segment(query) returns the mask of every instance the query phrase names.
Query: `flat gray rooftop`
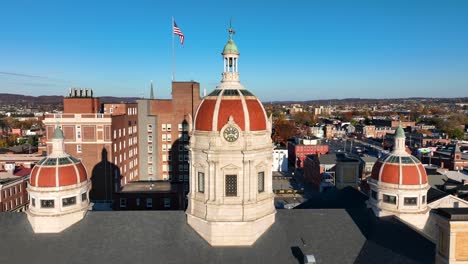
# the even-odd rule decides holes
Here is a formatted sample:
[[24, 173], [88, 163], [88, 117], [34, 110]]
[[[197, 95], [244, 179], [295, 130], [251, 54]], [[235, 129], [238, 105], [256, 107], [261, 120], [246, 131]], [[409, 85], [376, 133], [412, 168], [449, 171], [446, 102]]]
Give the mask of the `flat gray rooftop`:
[[324, 205], [319, 198], [314, 202], [310, 200], [302, 205], [304, 209], [278, 210], [275, 223], [252, 247], [212, 247], [187, 225], [184, 211], [135, 211], [89, 212], [83, 220], [59, 234], [34, 234], [24, 213], [3, 213], [0, 217], [0, 263], [116, 263], [277, 263], [300, 263], [304, 254], [314, 254], [318, 263], [434, 263], [435, 245], [395, 219], [376, 219], [363, 203], [361, 197], [352, 190], [329, 192], [323, 199], [344, 199], [344, 203], [333, 202], [326, 205], [341, 208], [329, 209], [306, 209]]

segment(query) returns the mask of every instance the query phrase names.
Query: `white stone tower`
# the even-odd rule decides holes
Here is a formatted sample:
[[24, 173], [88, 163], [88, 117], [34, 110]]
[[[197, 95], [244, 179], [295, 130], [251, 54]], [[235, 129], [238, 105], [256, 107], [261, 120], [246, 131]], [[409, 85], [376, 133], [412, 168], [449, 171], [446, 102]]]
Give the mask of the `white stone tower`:
[[52, 140], [52, 153], [42, 160], [38, 162], [31, 172], [28, 188], [28, 192], [30, 196], [30, 204], [27, 211], [28, 219], [35, 233], [55, 233], [60, 232], [82, 219], [85, 215], [89, 207], [89, 192], [91, 183], [87, 176], [86, 170], [81, 161], [71, 156], [64, 152], [64, 136], [61, 129], [57, 127], [54, 132]]
[[272, 173], [271, 166], [272, 160], [271, 121], [267, 118], [266, 113], [260, 101], [240, 84], [239, 80], [238, 63], [239, 53], [233, 39], [234, 32], [231, 27], [229, 31], [230, 37], [222, 53], [224, 64], [221, 84], [212, 92], [203, 99], [197, 111], [190, 141], [190, 183], [189, 204], [186, 212], [188, 223], [193, 228], [209, 243], [213, 246], [245, 246], [252, 245], [275, 221], [274, 195], [272, 191]]
[[401, 217], [412, 214], [425, 213], [427, 210], [427, 192], [429, 188], [427, 175], [425, 169], [418, 159], [406, 152], [405, 138], [405, 134], [401, 126], [396, 129], [394, 141], [394, 148], [390, 155], [383, 157], [376, 162], [373, 168], [372, 174], [368, 181], [370, 188], [370, 198], [368, 201], [368, 205], [378, 217], [393, 215]]

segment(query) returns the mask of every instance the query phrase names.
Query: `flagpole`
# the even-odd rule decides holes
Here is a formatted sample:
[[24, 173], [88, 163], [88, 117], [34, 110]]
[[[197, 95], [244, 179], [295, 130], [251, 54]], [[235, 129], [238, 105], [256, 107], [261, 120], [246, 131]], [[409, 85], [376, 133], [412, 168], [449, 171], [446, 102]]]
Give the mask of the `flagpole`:
[[172, 82], [174, 82], [175, 78], [174, 74], [175, 64], [174, 46], [174, 18], [172, 15], [171, 36], [172, 34]]

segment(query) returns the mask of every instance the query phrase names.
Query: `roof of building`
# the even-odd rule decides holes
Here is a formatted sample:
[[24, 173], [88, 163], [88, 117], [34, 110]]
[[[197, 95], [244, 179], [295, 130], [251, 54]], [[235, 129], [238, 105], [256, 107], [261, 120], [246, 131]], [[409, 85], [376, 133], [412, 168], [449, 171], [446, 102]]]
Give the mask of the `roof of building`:
[[54, 139], [64, 139], [64, 135], [62, 129], [59, 127], [57, 127], [57, 129], [56, 127], [52, 137]]
[[[331, 191], [324, 199], [320, 199], [318, 203], [327, 201], [334, 205], [334, 209], [278, 210], [274, 225], [251, 247], [212, 247], [187, 225], [184, 211], [124, 211], [102, 212], [90, 211], [83, 220], [59, 234], [34, 234], [24, 213], [5, 213], [0, 219], [1, 247], [0, 263], [52, 263], [72, 263], [109, 263], [152, 263], [156, 260], [162, 263], [297, 263], [302, 260], [304, 254], [314, 254], [318, 263], [434, 263], [435, 245], [394, 218], [376, 219], [364, 204], [364, 196], [355, 190]], [[315, 208], [306, 202], [302, 208]], [[53, 260], [49, 252], [54, 252]], [[313, 201], [313, 205], [317, 205], [317, 201]]]
[[335, 164], [338, 162], [359, 162], [359, 161], [358, 157], [353, 156], [348, 154], [349, 153], [331, 153], [329, 154], [323, 154], [318, 156], [318, 157], [320, 164]]
[[230, 38], [227, 43], [224, 47], [223, 52], [223, 54], [239, 54], [239, 52], [237, 46], [234, 42], [232, 38]]
[[442, 173], [450, 179], [455, 181], [460, 182], [463, 180], [468, 181], [468, 175], [465, 173], [458, 171], [447, 171]]
[[362, 156], [361, 159], [366, 163], [374, 163], [379, 159], [373, 156], [371, 156], [365, 155], [367, 156]]
[[246, 131], [258, 131], [267, 129], [267, 116], [262, 104], [257, 98], [257, 97], [247, 90], [242, 88], [243, 89], [216, 89], [204, 98], [200, 104], [195, 117], [195, 130], [208, 131], [219, 131], [232, 119], [233, 122], [238, 125], [241, 130]]
[[431, 211], [433, 212], [444, 217], [449, 219], [451, 221], [468, 221], [468, 208], [438, 208], [434, 210]]
[[395, 131], [395, 137], [400, 138], [405, 137], [405, 133], [402, 127], [401, 128], [401, 124]]
[[427, 202], [428, 204], [443, 198], [450, 195], [449, 193], [445, 192], [435, 188], [432, 187], [428, 190], [427, 195]]
[[337, 158], [335, 153], [331, 153], [333, 154], [327, 154], [319, 155], [318, 157], [320, 164], [336, 164]]
[[176, 185], [181, 185], [178, 183], [172, 183], [168, 181], [138, 181], [136, 182], [130, 182], [126, 184], [122, 187], [121, 192], [138, 192], [136, 193], [147, 192], [153, 193], [162, 192], [178, 192], [178, 189]]

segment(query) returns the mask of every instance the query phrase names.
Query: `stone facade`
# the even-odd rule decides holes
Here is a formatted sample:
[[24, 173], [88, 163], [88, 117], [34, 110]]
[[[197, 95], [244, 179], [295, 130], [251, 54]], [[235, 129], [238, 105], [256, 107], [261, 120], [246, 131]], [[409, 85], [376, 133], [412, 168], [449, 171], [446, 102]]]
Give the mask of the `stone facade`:
[[232, 32], [230, 29], [231, 37], [223, 52], [224, 65], [223, 80], [216, 90], [209, 94], [200, 105], [195, 118], [195, 128], [191, 134], [190, 145], [190, 183], [189, 204], [186, 212], [188, 224], [212, 246], [243, 246], [252, 245], [275, 221], [274, 195], [272, 191], [272, 157], [273, 145], [271, 139], [271, 120], [266, 119], [266, 114], [263, 108], [256, 98], [239, 83], [238, 64], [239, 53], [232, 39]]

